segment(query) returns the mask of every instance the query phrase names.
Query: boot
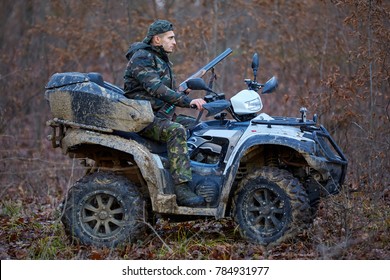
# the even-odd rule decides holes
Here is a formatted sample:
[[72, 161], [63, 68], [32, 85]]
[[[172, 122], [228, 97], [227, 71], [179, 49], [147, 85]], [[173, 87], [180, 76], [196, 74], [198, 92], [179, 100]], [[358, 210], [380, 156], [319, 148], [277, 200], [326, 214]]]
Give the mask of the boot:
[[187, 183], [182, 183], [184, 184], [175, 185], [174, 189], [175, 191], [176, 196], [177, 204], [181, 206], [190, 206], [188, 207], [200, 206], [204, 204], [205, 202], [203, 197], [197, 195], [192, 191], [190, 189]]

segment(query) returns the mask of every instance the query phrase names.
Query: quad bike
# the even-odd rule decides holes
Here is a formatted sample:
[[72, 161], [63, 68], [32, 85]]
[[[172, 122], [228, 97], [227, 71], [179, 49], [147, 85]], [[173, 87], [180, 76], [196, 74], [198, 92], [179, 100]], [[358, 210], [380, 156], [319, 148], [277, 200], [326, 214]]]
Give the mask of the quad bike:
[[165, 145], [144, 139], [138, 133], [153, 120], [154, 116], [149, 101], [127, 99], [120, 88], [103, 80], [101, 74], [72, 72], [54, 74], [46, 86], [45, 97], [49, 103], [54, 118], [47, 123], [54, 129], [50, 137], [53, 147], [60, 147], [64, 153], [73, 158], [79, 158], [86, 167], [86, 174], [69, 189], [62, 205], [63, 212], [62, 221], [69, 236], [82, 244], [112, 247], [124, 242], [133, 242], [142, 239], [156, 217], [160, 217], [175, 221], [206, 217], [222, 218], [232, 217], [244, 238], [263, 245], [275, 244], [295, 235], [310, 224], [318, 202], [321, 197], [337, 193], [344, 182], [347, 166], [347, 159], [326, 129], [317, 123], [316, 116], [311, 120], [306, 119], [306, 108], [301, 108], [299, 117], [273, 117], [261, 112], [262, 106], [259, 90], [264, 94], [273, 92], [278, 84], [275, 76], [263, 85], [255, 80], [260, 59], [254, 54], [252, 64], [254, 80], [245, 79], [247, 87], [227, 101], [223, 93], [216, 93], [199, 78], [190, 79], [185, 82], [190, 89], [207, 91], [205, 108], [214, 119], [203, 121], [198, 115], [197, 124], [189, 130], [188, 144], [193, 175], [191, 187], [196, 194], [204, 197], [206, 204], [200, 207], [183, 207], [177, 205]]

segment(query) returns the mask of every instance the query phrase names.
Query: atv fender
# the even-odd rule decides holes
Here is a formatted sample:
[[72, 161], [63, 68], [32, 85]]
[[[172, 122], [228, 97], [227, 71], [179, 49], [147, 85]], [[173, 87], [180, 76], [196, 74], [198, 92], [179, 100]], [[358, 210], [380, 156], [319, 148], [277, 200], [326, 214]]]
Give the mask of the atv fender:
[[136, 163], [145, 181], [146, 181], [153, 205], [157, 199], [158, 195], [163, 193], [161, 184], [159, 182], [159, 171], [156, 163], [153, 158], [153, 155], [143, 146], [133, 140], [125, 139], [115, 135], [101, 133], [93, 131], [77, 129], [68, 129], [64, 138], [62, 139], [61, 143], [62, 150], [64, 154], [69, 154], [73, 147], [77, 147], [79, 145], [98, 145], [124, 152], [133, 156]]
[[296, 151], [303, 156], [306, 161], [310, 167], [316, 170], [326, 179], [330, 175], [327, 164], [328, 162], [326, 158], [315, 156], [316, 151], [315, 142], [311, 140], [306, 139], [303, 142], [301, 138], [282, 136], [277, 137], [270, 135], [258, 135], [247, 138], [245, 142], [241, 145], [239, 150], [229, 159], [228, 166], [234, 162], [240, 162], [241, 158], [245, 153], [245, 151], [249, 149], [253, 146], [271, 145], [276, 146], [282, 146], [290, 148]]

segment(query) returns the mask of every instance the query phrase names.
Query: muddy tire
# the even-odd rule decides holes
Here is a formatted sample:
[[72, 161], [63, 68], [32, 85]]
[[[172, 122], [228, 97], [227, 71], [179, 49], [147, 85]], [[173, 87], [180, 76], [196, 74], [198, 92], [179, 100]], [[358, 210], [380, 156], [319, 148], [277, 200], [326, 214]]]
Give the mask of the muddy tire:
[[77, 182], [69, 191], [64, 203], [64, 212], [62, 219], [66, 232], [75, 242], [87, 245], [92, 245], [100, 247], [114, 247], [119, 244], [128, 241], [132, 242], [145, 237], [147, 226], [144, 221], [146, 220], [144, 208], [145, 204], [140, 193], [135, 185], [128, 181], [125, 177], [106, 172], [97, 172], [92, 174], [87, 175]]
[[241, 235], [253, 242], [264, 245], [277, 244], [288, 238], [294, 237], [301, 229], [307, 227], [311, 220], [309, 200], [306, 192], [301, 183], [295, 178], [288, 171], [272, 167], [265, 167], [249, 175], [241, 181], [238, 191], [234, 197], [233, 212], [234, 219], [239, 226]]

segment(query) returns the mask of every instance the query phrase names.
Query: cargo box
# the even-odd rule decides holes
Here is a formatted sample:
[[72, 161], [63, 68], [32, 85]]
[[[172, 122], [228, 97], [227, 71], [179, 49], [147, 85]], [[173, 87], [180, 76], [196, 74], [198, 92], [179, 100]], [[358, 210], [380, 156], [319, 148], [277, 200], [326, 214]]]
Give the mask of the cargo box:
[[128, 132], [138, 132], [144, 128], [153, 121], [154, 115], [149, 101], [128, 99], [123, 94], [123, 90], [109, 83], [103, 81], [102, 76], [98, 73], [89, 73], [68, 72], [64, 73], [57, 73], [52, 76], [46, 86], [45, 98], [48, 100], [53, 117], [61, 120], [70, 121], [78, 124]]

